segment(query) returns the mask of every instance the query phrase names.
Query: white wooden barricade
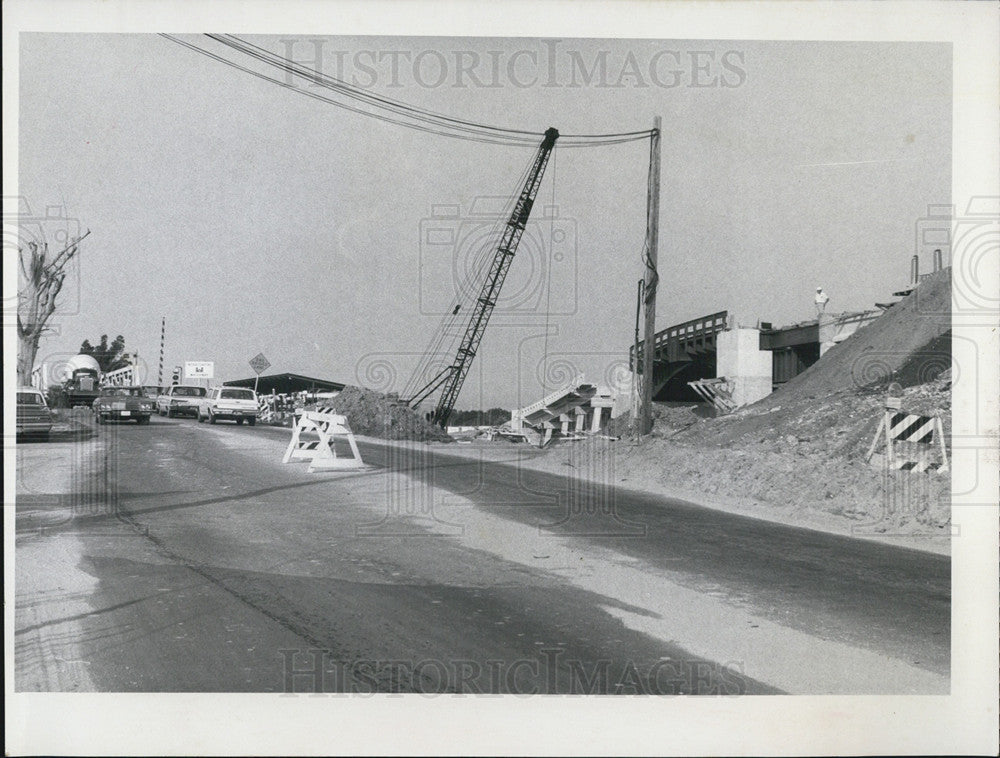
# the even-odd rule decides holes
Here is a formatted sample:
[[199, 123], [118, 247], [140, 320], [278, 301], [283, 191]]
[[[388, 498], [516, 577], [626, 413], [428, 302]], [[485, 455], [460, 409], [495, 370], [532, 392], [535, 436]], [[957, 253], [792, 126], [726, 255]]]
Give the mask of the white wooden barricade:
[[[292, 438], [283, 458], [283, 463], [301, 459], [310, 460], [309, 471], [356, 469], [365, 467], [354, 437], [345, 416], [332, 413], [330, 408], [319, 408], [312, 411], [303, 411], [298, 417], [293, 427]], [[335, 447], [335, 441], [338, 437], [347, 441], [352, 453], [352, 458], [338, 457]]]

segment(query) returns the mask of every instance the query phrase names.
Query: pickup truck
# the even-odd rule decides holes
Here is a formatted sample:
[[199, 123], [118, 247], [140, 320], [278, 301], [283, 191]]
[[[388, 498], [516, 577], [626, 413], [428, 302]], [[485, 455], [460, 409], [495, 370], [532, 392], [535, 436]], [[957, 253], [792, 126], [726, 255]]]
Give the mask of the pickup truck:
[[197, 412], [198, 421], [202, 423], [206, 418], [211, 424], [215, 424], [217, 420], [234, 420], [237, 425], [242, 425], [245, 420], [251, 426], [255, 425], [258, 409], [258, 400], [254, 390], [235, 387], [217, 387], [211, 389], [208, 394], [201, 402]]
[[197, 416], [200, 403], [207, 393], [205, 388], [200, 386], [178, 385], [169, 386], [156, 399], [156, 409], [159, 414], [171, 418], [175, 416], [186, 415]]
[[143, 388], [139, 386], [110, 386], [102, 389], [98, 397], [93, 404], [93, 408], [96, 424], [104, 424], [113, 419], [121, 421], [134, 420], [140, 425], [149, 423], [154, 407], [154, 400], [147, 396]]

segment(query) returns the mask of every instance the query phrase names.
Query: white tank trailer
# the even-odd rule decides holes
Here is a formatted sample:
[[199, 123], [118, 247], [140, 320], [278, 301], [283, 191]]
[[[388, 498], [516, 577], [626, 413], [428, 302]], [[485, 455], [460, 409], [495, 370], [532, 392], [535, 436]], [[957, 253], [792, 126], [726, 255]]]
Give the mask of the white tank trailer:
[[63, 374], [66, 378], [63, 387], [70, 407], [82, 406], [91, 407], [94, 401], [99, 395], [101, 372], [98, 362], [90, 355], [80, 354], [73, 357], [66, 362]]

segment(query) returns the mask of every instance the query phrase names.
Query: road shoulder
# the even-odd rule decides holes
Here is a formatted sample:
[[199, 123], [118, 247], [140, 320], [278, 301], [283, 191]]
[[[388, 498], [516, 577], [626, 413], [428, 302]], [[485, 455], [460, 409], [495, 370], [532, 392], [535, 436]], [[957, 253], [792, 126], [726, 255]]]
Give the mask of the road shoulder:
[[[878, 531], [878, 524], [868, 529], [857, 520], [797, 508], [792, 504], [776, 506], [759, 502], [750, 497], [732, 497], [721, 493], [711, 494], [660, 482], [653, 483], [648, 480], [630, 481], [627, 476], [619, 476], [615, 486], [645, 494], [678, 500], [700, 507], [766, 521], [941, 555], [951, 555], [951, 541], [947, 535], [912, 533], [895, 534]], [[581, 466], [579, 458], [593, 458], [591, 450], [583, 453], [586, 442], [569, 443], [547, 450], [539, 450], [522, 445], [504, 444], [497, 446], [492, 444], [434, 443], [392, 440], [356, 435], [358, 441], [418, 450], [429, 449], [436, 455], [476, 459], [607, 484], [608, 468], [604, 467], [592, 474], [586, 466]], [[622, 440], [608, 443], [611, 455], [625, 461], [635, 451], [635, 445]]]

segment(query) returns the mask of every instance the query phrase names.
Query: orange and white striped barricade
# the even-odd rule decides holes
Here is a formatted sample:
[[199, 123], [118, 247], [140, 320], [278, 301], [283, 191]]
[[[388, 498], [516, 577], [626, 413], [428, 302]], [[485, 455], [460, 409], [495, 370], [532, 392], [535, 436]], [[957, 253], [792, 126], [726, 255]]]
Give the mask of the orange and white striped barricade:
[[[332, 412], [333, 408], [321, 407], [314, 410], [301, 412], [293, 428], [292, 438], [283, 458], [283, 464], [294, 460], [303, 459], [311, 461], [307, 471], [356, 469], [365, 467], [353, 434], [347, 423], [346, 417]], [[336, 438], [345, 439], [348, 443], [352, 454], [351, 458], [338, 456], [336, 450]]]
[[[906, 413], [890, 405], [886, 409], [865, 459], [869, 461], [874, 453], [880, 439], [885, 438], [885, 462], [888, 468], [920, 473], [933, 469], [947, 473], [949, 466], [942, 423], [939, 416], [925, 416]], [[911, 446], [916, 445], [916, 454], [909, 454], [909, 449], [896, 448], [896, 442]], [[935, 444], [935, 437], [941, 460], [937, 462], [932, 461], [932, 454]]]

